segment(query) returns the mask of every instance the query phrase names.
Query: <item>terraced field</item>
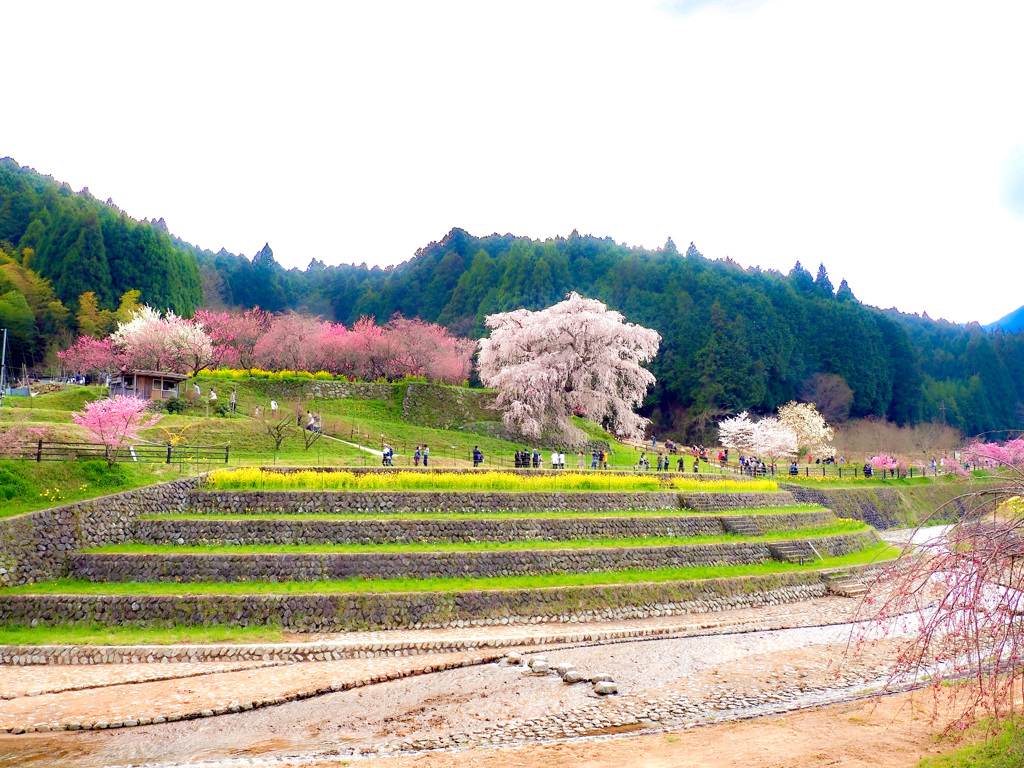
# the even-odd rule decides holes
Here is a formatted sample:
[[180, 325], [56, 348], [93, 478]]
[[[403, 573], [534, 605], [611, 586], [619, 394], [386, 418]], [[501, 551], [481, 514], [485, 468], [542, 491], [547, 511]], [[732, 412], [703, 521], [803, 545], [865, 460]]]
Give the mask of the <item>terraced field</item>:
[[229, 624], [243, 626], [271, 623], [298, 630], [344, 630], [651, 616], [786, 602], [824, 594], [844, 579], [846, 570], [889, 554], [869, 525], [836, 517], [828, 508], [796, 504], [790, 493], [766, 487], [704, 480], [697, 490], [676, 490], [668, 478], [653, 490], [648, 479], [609, 481], [610, 491], [568, 490], [583, 481], [572, 473], [553, 474], [546, 491], [487, 491], [487, 471], [466, 475], [467, 491], [451, 473], [423, 473], [445, 490], [358, 490], [254, 490], [201, 487], [182, 495], [182, 502], [126, 515], [120, 536], [91, 538], [92, 546], [69, 554], [63, 580], [10, 587], [0, 592], [0, 623]]

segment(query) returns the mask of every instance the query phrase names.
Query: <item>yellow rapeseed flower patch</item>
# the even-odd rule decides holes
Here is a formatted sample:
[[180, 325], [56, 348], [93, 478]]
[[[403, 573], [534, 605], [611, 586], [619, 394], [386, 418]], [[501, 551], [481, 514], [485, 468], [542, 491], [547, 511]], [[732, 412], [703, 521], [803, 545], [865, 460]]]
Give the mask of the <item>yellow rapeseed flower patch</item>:
[[286, 472], [269, 471], [258, 468], [240, 468], [231, 470], [217, 470], [208, 475], [207, 486], [219, 490], [269, 490], [438, 491], [502, 491], [519, 492], [542, 491], [605, 491], [636, 492], [664, 490], [765, 492], [777, 490], [777, 484], [766, 480], [743, 481], [733, 480], [704, 481], [681, 479], [668, 482], [652, 475], [621, 475], [592, 472], [568, 472], [557, 475], [523, 476], [507, 472], [465, 473], [384, 472], [380, 473], [324, 472], [317, 470]]

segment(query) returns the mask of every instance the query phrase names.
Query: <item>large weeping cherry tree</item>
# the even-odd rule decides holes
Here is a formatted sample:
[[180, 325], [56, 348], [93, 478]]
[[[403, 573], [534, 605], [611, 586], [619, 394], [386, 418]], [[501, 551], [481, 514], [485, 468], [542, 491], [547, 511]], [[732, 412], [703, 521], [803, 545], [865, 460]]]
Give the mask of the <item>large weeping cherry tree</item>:
[[563, 301], [541, 311], [520, 310], [486, 316], [485, 321], [491, 336], [480, 341], [478, 365], [483, 384], [498, 391], [497, 406], [503, 410], [505, 426], [536, 438], [544, 431], [558, 435], [559, 440], [573, 446], [585, 442], [585, 435], [569, 422], [573, 412], [603, 425], [619, 436], [640, 438], [649, 421], [635, 413], [656, 377], [640, 365], [651, 360], [657, 353], [662, 338], [656, 331], [625, 322], [623, 316], [597, 301], [572, 293]]

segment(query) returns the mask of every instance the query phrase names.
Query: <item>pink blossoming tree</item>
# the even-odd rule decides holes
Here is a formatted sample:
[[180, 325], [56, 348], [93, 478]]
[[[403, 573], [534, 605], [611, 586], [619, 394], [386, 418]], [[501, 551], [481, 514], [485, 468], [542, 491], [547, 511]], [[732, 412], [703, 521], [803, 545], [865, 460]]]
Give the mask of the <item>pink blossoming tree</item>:
[[153, 426], [163, 418], [157, 414], [146, 420], [144, 414], [148, 404], [146, 400], [129, 397], [118, 396], [114, 398], [94, 401], [87, 404], [82, 411], [73, 413], [72, 417], [75, 423], [91, 432], [99, 442], [105, 446], [105, 457], [109, 465], [113, 466], [121, 450], [139, 439], [138, 431]]
[[65, 351], [58, 353], [58, 357], [64, 364], [70, 372], [80, 374], [110, 374], [120, 369], [124, 363], [124, 353], [116, 347], [110, 338], [102, 339], [96, 339], [90, 336], [82, 335], [75, 344]]
[[272, 317], [269, 329], [259, 339], [254, 346], [253, 353], [257, 366], [269, 370], [282, 370], [307, 371], [315, 367], [322, 322], [311, 316], [290, 312]]
[[[910, 547], [877, 580], [861, 608], [861, 617], [872, 621], [869, 626], [890, 626], [896, 618], [909, 616], [919, 628], [898, 646], [892, 680], [930, 678], [938, 691], [946, 680], [967, 680], [958, 697], [959, 726], [998, 712], [1000, 707], [1021, 694], [1024, 687], [1024, 438], [1002, 443], [972, 443], [962, 454], [966, 460], [988, 469], [985, 477], [964, 476], [961, 495], [941, 506], [920, 525], [953, 521], [945, 534], [915, 532], [916, 546]], [[889, 456], [879, 456], [880, 464], [896, 460]]]
[[537, 313], [524, 309], [486, 316], [485, 321], [492, 334], [479, 342], [478, 364], [482, 382], [498, 391], [497, 406], [504, 410], [505, 425], [537, 438], [545, 428], [554, 432], [568, 445], [581, 445], [586, 441], [582, 431], [572, 426], [569, 417], [575, 411], [625, 437], [640, 438], [649, 421], [635, 413], [656, 377], [640, 365], [656, 357], [661, 338], [656, 331], [625, 322], [623, 316], [597, 301], [572, 293], [563, 301]]
[[271, 322], [271, 315], [257, 307], [240, 313], [218, 312], [200, 310], [195, 313], [195, 319], [210, 336], [214, 348], [215, 366], [238, 366], [250, 371], [255, 367], [255, 347], [259, 340], [269, 329]]

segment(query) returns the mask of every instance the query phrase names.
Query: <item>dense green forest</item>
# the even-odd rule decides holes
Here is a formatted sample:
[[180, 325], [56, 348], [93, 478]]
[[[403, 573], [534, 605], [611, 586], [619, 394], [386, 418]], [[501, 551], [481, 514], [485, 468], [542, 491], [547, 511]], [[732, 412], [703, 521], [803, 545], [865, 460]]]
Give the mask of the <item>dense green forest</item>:
[[125, 290], [140, 290], [139, 302], [189, 315], [197, 306], [307, 311], [347, 325], [367, 314], [384, 321], [395, 313], [448, 325], [455, 333], [480, 337], [485, 314], [525, 307], [537, 310], [560, 300], [570, 289], [605, 302], [632, 321], [657, 329], [664, 339], [652, 368], [659, 381], [644, 407], [659, 433], [698, 440], [719, 417], [744, 409], [766, 413], [791, 399], [819, 394], [824, 383], [847, 398], [840, 415], [886, 418], [900, 424], [944, 420], [970, 434], [1024, 427], [1024, 332], [1010, 334], [863, 306], [843, 280], [835, 289], [823, 265], [813, 275], [798, 263], [788, 274], [744, 268], [731, 261], [705, 259], [692, 244], [681, 254], [671, 240], [658, 250], [631, 248], [606, 238], [577, 235], [540, 241], [510, 235], [472, 236], [458, 228], [396, 267], [328, 266], [314, 259], [306, 270], [281, 268], [268, 244], [253, 258], [201, 250], [169, 234], [162, 222], [136, 221], [110, 203], [101, 203], [7, 159], [0, 162], [0, 322], [16, 330], [23, 360], [40, 363], [51, 349], [76, 334], [79, 294], [93, 290], [100, 308], [113, 311]]
[[705, 259], [692, 244], [682, 255], [671, 241], [658, 251], [625, 247], [610, 240], [578, 235], [541, 241], [504, 235], [479, 238], [455, 228], [442, 240], [420, 249], [412, 260], [389, 269], [352, 265], [326, 266], [314, 260], [306, 270], [285, 270], [275, 263], [269, 245], [252, 261], [229, 253], [196, 252], [209, 300], [227, 305], [301, 308], [349, 324], [364, 314], [386, 319], [396, 312], [445, 324], [459, 334], [481, 336], [485, 314], [522, 307], [540, 309], [561, 299], [570, 289], [601, 300], [633, 321], [657, 329], [663, 336], [662, 349], [652, 368], [659, 381], [645, 408], [659, 430], [694, 440], [719, 416], [746, 408], [765, 413], [795, 397], [809, 394], [824, 373], [841, 378], [850, 389], [849, 417], [884, 417], [901, 424], [943, 419], [970, 434], [1024, 426], [1024, 334], [987, 333], [974, 323], [968, 327], [862, 306], [844, 280], [835, 289], [822, 265], [814, 276], [798, 264], [788, 275]]

